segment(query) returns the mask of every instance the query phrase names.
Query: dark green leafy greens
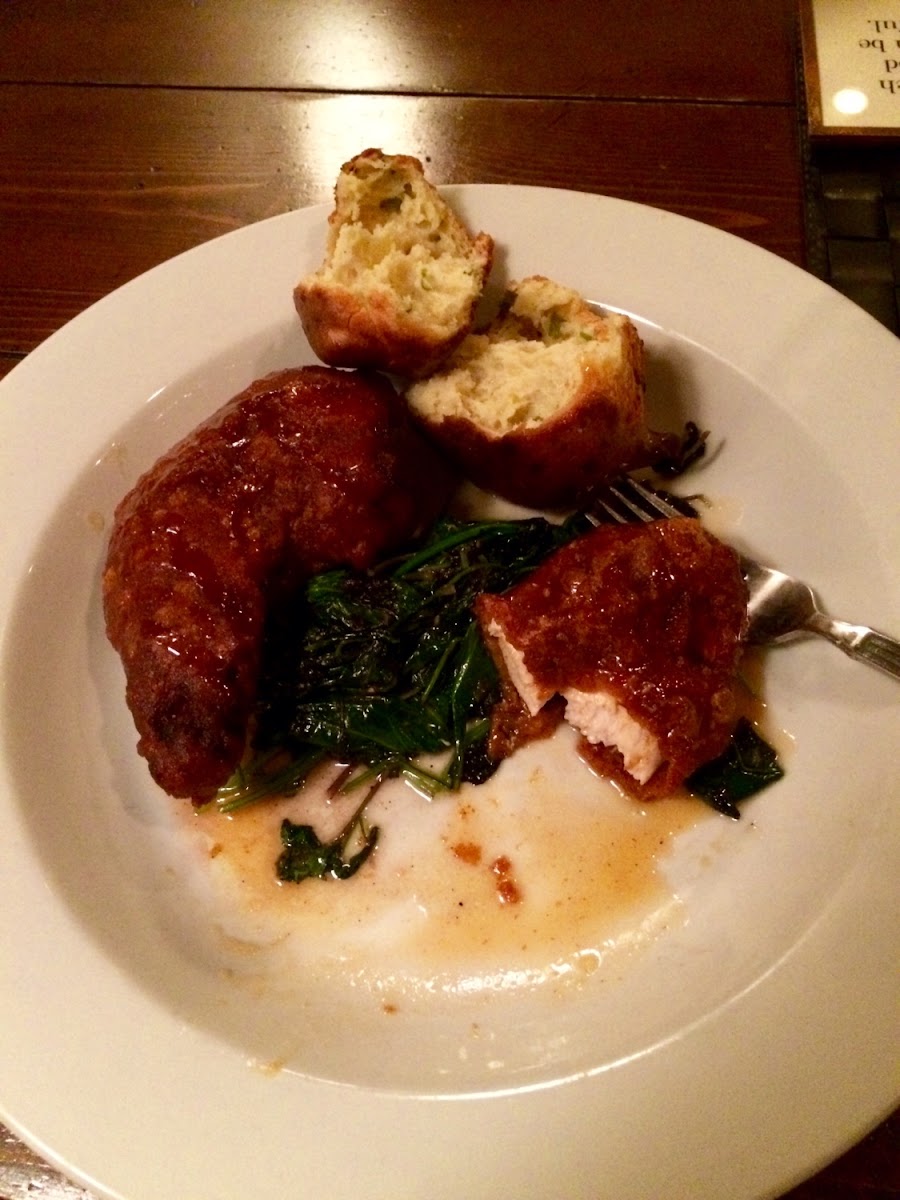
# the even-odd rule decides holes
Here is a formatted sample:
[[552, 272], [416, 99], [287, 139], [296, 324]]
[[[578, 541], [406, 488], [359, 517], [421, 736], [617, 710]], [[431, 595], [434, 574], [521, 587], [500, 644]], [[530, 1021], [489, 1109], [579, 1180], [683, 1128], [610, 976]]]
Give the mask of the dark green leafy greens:
[[274, 615], [266, 636], [253, 757], [218, 794], [218, 807], [228, 812], [268, 795], [294, 791], [323, 759], [349, 763], [353, 768], [342, 784], [342, 791], [402, 774], [430, 793], [484, 781], [496, 767], [485, 751], [490, 712], [499, 695], [499, 680], [472, 613], [476, 596], [485, 591], [501, 591], [535, 568], [551, 551], [591, 526], [580, 514], [561, 525], [538, 518], [528, 520], [469, 522], [442, 519], [415, 551], [362, 573], [340, 568], [313, 576], [300, 597]]
[[654, 472], [662, 478], [673, 479], [686, 471], [705, 455], [709, 432], [702, 430], [692, 421], [686, 421], [680, 444], [672, 453], [654, 463]]
[[276, 863], [276, 874], [281, 881], [299, 883], [306, 879], [330, 877], [341, 880], [350, 878], [363, 864], [377, 844], [379, 828], [366, 825], [364, 814], [368, 796], [357, 809], [347, 824], [331, 842], [323, 843], [310, 825], [296, 824], [285, 818], [281, 826], [281, 838], [283, 849]]
[[741, 718], [728, 746], [722, 755], [700, 767], [686, 782], [687, 790], [705, 801], [718, 811], [733, 818], [740, 818], [738, 803], [782, 778], [784, 773], [773, 748], [761, 738], [747, 719]]

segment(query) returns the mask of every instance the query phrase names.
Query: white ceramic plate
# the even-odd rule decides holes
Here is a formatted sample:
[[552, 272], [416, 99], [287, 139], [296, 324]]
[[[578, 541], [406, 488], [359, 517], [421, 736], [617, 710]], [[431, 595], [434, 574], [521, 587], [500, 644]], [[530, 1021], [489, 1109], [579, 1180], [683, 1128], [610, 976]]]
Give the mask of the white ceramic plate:
[[[881, 1119], [899, 1099], [897, 986], [900, 955], [898, 685], [816, 641], [770, 653], [763, 676], [771, 714], [793, 739], [786, 781], [755, 799], [740, 823], [717, 819], [675, 842], [660, 864], [678, 919], [659, 922], [625, 964], [568, 988], [496, 988], [373, 1005], [371, 988], [334, 985], [272, 957], [245, 975], [234, 963], [246, 929], [236, 917], [231, 959], [219, 955], [230, 933], [227, 900], [209, 895], [204, 875], [136, 757], [117, 664], [103, 637], [97, 583], [114, 502], [165, 447], [253, 378], [279, 366], [311, 360], [290, 301], [295, 278], [321, 261], [325, 208], [269, 220], [200, 247], [120, 289], [49, 339], [0, 385], [4, 546], [0, 599], [4, 628], [2, 667], [0, 1113], [13, 1130], [72, 1176], [105, 1197], [280, 1200], [288, 1194], [399, 1197], [746, 1198], [776, 1195], [824, 1164]], [[900, 632], [900, 535], [895, 504], [899, 453], [900, 342], [814, 278], [740, 240], [664, 212], [599, 197], [539, 189], [478, 186], [448, 189], [470, 222], [498, 239], [500, 278], [542, 272], [638, 319], [647, 343], [653, 404], [712, 428], [715, 452], [691, 484], [717, 497], [734, 540], [814, 582], [833, 613]]]

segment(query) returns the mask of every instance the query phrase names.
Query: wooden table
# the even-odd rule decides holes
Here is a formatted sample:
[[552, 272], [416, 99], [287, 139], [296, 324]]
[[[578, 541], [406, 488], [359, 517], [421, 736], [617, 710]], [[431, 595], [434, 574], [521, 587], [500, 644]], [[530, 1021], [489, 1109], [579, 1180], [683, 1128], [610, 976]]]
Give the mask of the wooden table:
[[[600, 192], [669, 209], [735, 233], [803, 267], [811, 264], [804, 228], [804, 156], [793, 0], [685, 0], [671, 6], [643, 0], [505, 0], [381, 0], [376, 4], [312, 0], [116, 0], [4, 0], [0, 6], [0, 376], [79, 311], [136, 275], [204, 240], [280, 212], [329, 199], [339, 164], [369, 144], [420, 156], [435, 182], [529, 183]], [[790, 1193], [792, 1200], [885, 1200], [900, 1196], [900, 1119], [895, 1115], [837, 1162]], [[90, 1200], [0, 1127], [0, 1198], [15, 1200], [39, 1193], [46, 1200]]]

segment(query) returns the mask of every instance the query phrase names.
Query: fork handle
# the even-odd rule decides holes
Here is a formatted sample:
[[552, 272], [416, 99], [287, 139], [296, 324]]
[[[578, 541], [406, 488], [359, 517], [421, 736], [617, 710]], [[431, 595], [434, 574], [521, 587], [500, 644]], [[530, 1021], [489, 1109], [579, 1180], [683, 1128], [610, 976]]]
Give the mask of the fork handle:
[[900, 641], [873, 629], [826, 617], [817, 613], [807, 622], [806, 629], [825, 637], [854, 659], [865, 662], [900, 680]]

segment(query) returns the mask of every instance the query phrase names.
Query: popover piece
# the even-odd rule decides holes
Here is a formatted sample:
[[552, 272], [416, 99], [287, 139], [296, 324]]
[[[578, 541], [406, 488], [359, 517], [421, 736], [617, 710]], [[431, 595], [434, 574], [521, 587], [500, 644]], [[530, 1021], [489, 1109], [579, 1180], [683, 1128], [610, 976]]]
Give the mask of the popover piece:
[[632, 321], [623, 315], [595, 310], [577, 292], [537, 274], [511, 286], [495, 320], [482, 331], [469, 334], [440, 371], [409, 386], [405, 395], [416, 422], [474, 483], [513, 502], [535, 508], [569, 507], [582, 503], [594, 488], [622, 472], [660, 460], [677, 446], [678, 437], [650, 432], [646, 424], [643, 344]]
[[472, 327], [475, 311], [491, 266], [494, 240], [484, 232], [473, 236], [425, 175], [420, 161], [412, 156], [387, 154], [370, 148], [344, 164], [336, 181], [334, 210], [330, 213], [325, 261], [318, 271], [300, 281], [293, 292], [295, 305], [312, 349], [325, 364], [342, 367], [369, 367], [413, 379], [428, 375], [445, 360]]

